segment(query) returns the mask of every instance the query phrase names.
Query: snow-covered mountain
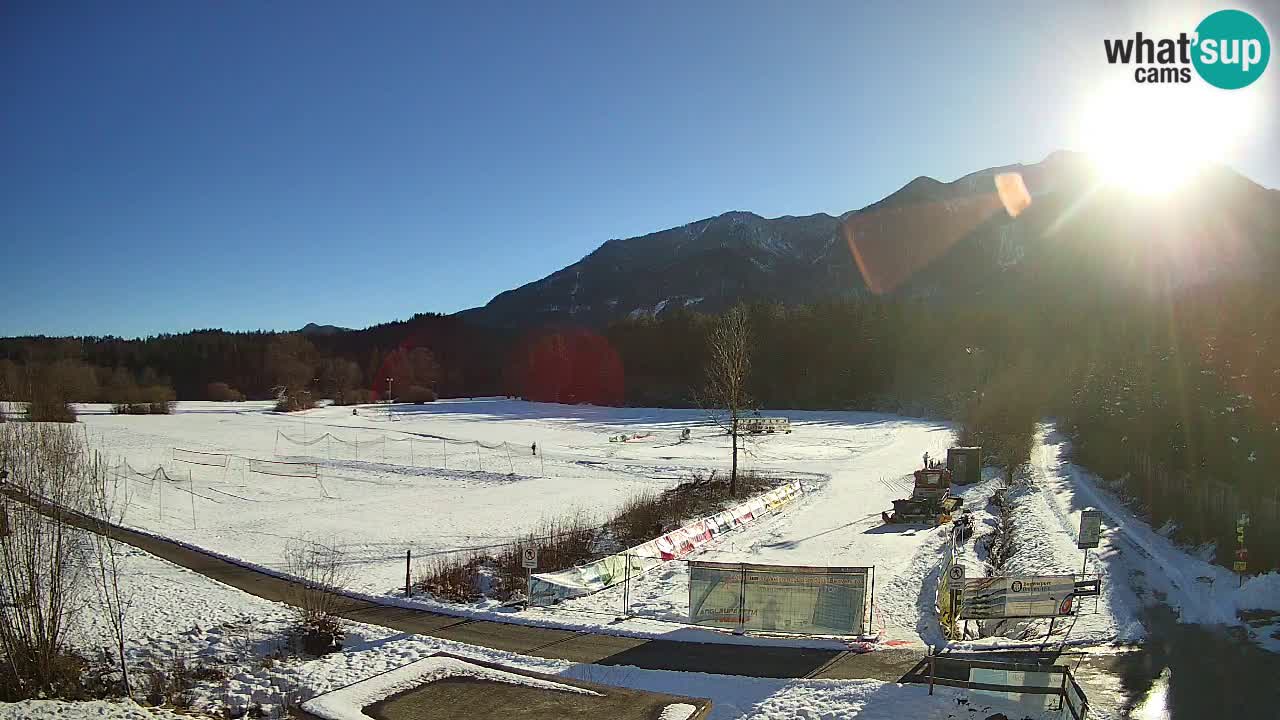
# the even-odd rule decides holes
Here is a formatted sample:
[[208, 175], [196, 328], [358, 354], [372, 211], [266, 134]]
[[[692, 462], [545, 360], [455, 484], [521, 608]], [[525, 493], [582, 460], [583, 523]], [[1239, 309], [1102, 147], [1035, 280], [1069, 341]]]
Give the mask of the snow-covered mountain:
[[[523, 327], [568, 323], [599, 326], [623, 317], [655, 316], [681, 307], [714, 313], [743, 299], [799, 304], [877, 294], [954, 298], [1086, 275], [1117, 272], [1115, 259], [1124, 258], [1130, 275], [1119, 285], [1144, 284], [1153, 277], [1179, 285], [1233, 270], [1257, 269], [1256, 263], [1238, 262], [1252, 251], [1273, 259], [1280, 220], [1280, 192], [1264, 189], [1224, 167], [1207, 170], [1178, 195], [1157, 200], [1103, 186], [1083, 155], [1057, 151], [1038, 164], [991, 167], [946, 183], [920, 176], [880, 201], [837, 217], [824, 214], [767, 218], [738, 210], [636, 238], [609, 240], [581, 260], [539, 280], [498, 295], [486, 305], [461, 314], [487, 325]], [[1012, 174], [1021, 180], [1001, 196], [996, 185], [997, 176]], [[1232, 228], [1213, 227], [1217, 215]], [[1222, 253], [1224, 236], [1232, 246]], [[1019, 196], [1030, 205], [1018, 207]]]

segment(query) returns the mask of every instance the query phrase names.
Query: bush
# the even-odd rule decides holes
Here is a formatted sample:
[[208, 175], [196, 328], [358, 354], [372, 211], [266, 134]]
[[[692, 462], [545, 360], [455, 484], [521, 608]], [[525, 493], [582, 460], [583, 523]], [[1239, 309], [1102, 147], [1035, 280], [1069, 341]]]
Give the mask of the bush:
[[303, 540], [287, 548], [285, 553], [288, 572], [300, 580], [291, 587], [289, 601], [301, 634], [303, 649], [312, 655], [323, 655], [340, 649], [344, 634], [342, 620], [337, 611], [344, 600], [338, 593], [348, 582], [346, 563], [339, 550]]
[[131, 415], [163, 415], [172, 414], [174, 405], [173, 402], [152, 402], [146, 403], [141, 402], [137, 403], [114, 403], [110, 411], [114, 414]]
[[316, 402], [312, 394], [308, 391], [299, 390], [297, 391], [286, 391], [282, 392], [277, 395], [277, 400], [274, 410], [278, 412], [292, 412], [310, 409], [316, 407]]
[[70, 423], [76, 421], [76, 413], [60, 386], [50, 377], [48, 382], [32, 382], [28, 392], [29, 399], [26, 411], [26, 416], [28, 420], [36, 422], [57, 422]]
[[72, 423], [76, 422], [76, 413], [72, 405], [64, 400], [38, 391], [27, 406], [26, 417], [29, 421], [38, 422], [49, 422]]
[[[93, 542], [86, 533], [58, 517], [46, 517], [24, 504], [7, 502], [4, 515], [5, 535], [0, 545], [0, 657], [0, 702], [35, 697], [81, 698], [86, 692], [86, 672], [93, 669], [87, 659], [69, 650], [63, 638], [76, 631], [77, 608], [93, 605]], [[0, 427], [0, 467], [8, 472], [7, 481], [21, 494], [46, 498], [54, 505], [89, 511], [93, 508], [95, 488], [105, 487], [108, 469], [99, 456], [91, 454], [81, 433], [65, 425], [30, 423], [8, 423]]]
[[334, 398], [334, 405], [341, 406], [349, 406], [354, 405], [369, 404], [374, 402], [374, 396], [372, 391], [364, 388], [351, 388], [336, 392]]
[[514, 544], [503, 547], [495, 556], [472, 553], [436, 557], [431, 560], [426, 573], [416, 584], [416, 588], [432, 593], [435, 597], [456, 602], [470, 602], [485, 596], [506, 600], [525, 594], [526, 572], [521, 563], [521, 550], [531, 546], [537, 548], [540, 571], [562, 570], [595, 558], [599, 528], [589, 516], [580, 512], [561, 520], [546, 522]]
[[1017, 540], [1017, 525], [1013, 517], [1014, 503], [1007, 490], [996, 490], [989, 502], [995, 516], [995, 526], [992, 531], [983, 537], [979, 544], [986, 554], [985, 567], [987, 576], [1001, 576], [1007, 573], [1009, 562], [1017, 555], [1020, 546]]
[[243, 393], [224, 382], [214, 382], [208, 384], [206, 391], [207, 396], [209, 400], [221, 402], [242, 402], [246, 399]]
[[437, 397], [435, 392], [431, 389], [418, 385], [412, 385], [406, 390], [399, 394], [396, 400], [400, 402], [419, 404], [436, 401]]
[[650, 540], [692, 519], [713, 514], [746, 496], [767, 490], [774, 483], [753, 473], [739, 472], [739, 497], [730, 495], [728, 477], [720, 478], [713, 472], [709, 476], [694, 472], [686, 482], [661, 493], [643, 492], [629, 499], [607, 524], [600, 526], [589, 516], [580, 512], [557, 521], [545, 522], [531, 533], [491, 555], [474, 553], [435, 557], [415, 586], [441, 599], [458, 602], [471, 602], [484, 596], [505, 600], [524, 594], [526, 581], [521, 561], [521, 549], [531, 546], [538, 548], [539, 571], [563, 570]]

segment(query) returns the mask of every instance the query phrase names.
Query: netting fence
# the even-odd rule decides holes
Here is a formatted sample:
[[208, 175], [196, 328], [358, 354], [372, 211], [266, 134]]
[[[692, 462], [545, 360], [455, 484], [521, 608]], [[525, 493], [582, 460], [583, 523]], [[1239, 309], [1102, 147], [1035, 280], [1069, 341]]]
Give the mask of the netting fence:
[[307, 457], [400, 465], [415, 467], [474, 471], [546, 477], [545, 447], [505, 442], [489, 443], [420, 436], [392, 437], [382, 433], [362, 439], [357, 436], [344, 438], [329, 432], [314, 438], [297, 438], [277, 429], [274, 447], [274, 455], [289, 457]]

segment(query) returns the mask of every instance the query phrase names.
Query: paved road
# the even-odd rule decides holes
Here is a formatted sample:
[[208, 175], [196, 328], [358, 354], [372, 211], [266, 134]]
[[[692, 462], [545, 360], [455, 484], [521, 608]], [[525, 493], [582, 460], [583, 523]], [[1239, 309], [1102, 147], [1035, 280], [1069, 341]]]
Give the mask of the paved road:
[[[896, 682], [925, 655], [920, 649], [888, 648], [868, 653], [752, 645], [738, 645], [643, 639], [468, 619], [425, 610], [388, 606], [342, 596], [339, 614], [345, 618], [398, 630], [532, 656], [603, 665], [625, 665], [648, 669], [686, 671], [771, 678], [874, 679]], [[288, 603], [297, 584], [164, 539], [113, 526], [113, 534], [117, 539], [230, 586], [269, 600]], [[0, 492], [33, 505], [50, 515], [58, 510], [26, 498], [10, 485], [1, 485]], [[67, 521], [90, 530], [98, 530], [99, 522], [69, 514]]]

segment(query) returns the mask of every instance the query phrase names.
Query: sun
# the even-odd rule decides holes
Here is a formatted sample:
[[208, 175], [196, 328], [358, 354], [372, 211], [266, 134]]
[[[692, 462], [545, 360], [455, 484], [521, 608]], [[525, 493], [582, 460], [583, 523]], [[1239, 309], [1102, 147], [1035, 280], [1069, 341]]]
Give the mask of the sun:
[[1252, 96], [1227, 93], [1197, 85], [1147, 86], [1132, 83], [1105, 88], [1083, 106], [1079, 119], [1078, 140], [1095, 164], [1103, 181], [1109, 185], [1141, 195], [1154, 196], [1166, 194], [1182, 186], [1207, 164], [1224, 162], [1232, 148], [1241, 140], [1255, 117]]

